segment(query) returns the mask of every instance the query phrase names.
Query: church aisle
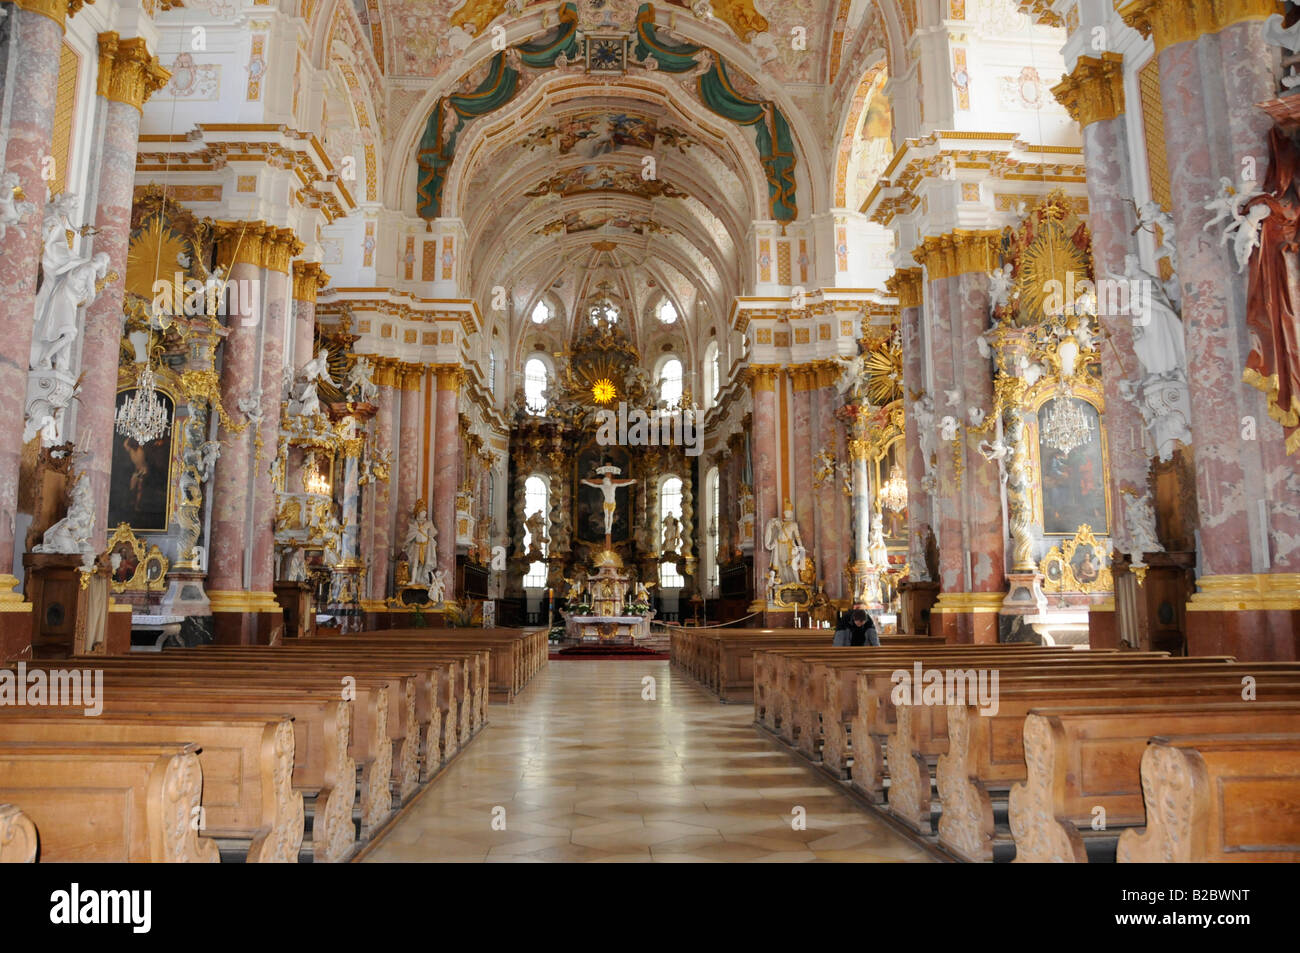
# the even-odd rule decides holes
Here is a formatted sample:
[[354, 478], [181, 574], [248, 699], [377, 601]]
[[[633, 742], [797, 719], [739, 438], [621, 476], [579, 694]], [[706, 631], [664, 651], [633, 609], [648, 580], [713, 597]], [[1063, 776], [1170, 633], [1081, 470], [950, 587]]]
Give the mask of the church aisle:
[[[370, 851], [366, 862], [823, 861], [876, 862], [927, 861], [926, 854], [886, 827], [852, 800], [766, 739], [752, 724], [752, 707], [722, 705], [663, 662], [572, 661], [551, 663], [513, 706], [491, 705], [489, 727]], [[643, 700], [643, 678], [653, 676], [656, 700]], [[806, 811], [806, 830], [792, 829], [795, 807]], [[503, 810], [505, 830], [493, 830], [493, 817]]]

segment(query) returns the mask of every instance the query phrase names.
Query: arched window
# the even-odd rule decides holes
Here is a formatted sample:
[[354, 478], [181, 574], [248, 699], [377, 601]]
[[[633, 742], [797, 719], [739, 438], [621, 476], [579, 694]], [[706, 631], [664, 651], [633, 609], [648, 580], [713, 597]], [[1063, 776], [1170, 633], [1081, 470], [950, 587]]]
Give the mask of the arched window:
[[716, 402], [719, 395], [721, 385], [719, 344], [713, 340], [706, 348], [703, 371], [705, 392], [710, 407]]
[[548, 404], [547, 394], [548, 376], [547, 364], [540, 358], [532, 357], [525, 364], [525, 399], [528, 412], [535, 416], [543, 416], [546, 412]]
[[680, 403], [683, 392], [683, 367], [680, 360], [674, 357], [668, 359], [661, 368], [659, 380], [659, 387], [660, 399], [664, 401], [669, 408], [676, 408]]
[[488, 385], [489, 391], [494, 397], [496, 392], [497, 362], [497, 357], [495, 349], [490, 349], [488, 357]]
[[[549, 488], [547, 482], [541, 477], [533, 475], [525, 480], [525, 499], [524, 514], [525, 518], [524, 551], [528, 552], [532, 544], [532, 532], [527, 523], [527, 519], [540, 512], [545, 517], [549, 509]], [[547, 580], [547, 563], [539, 560], [531, 563], [523, 579], [523, 587], [528, 588], [545, 588]], [[543, 542], [540, 547], [543, 554], [547, 553], [549, 543]]]
[[[662, 484], [660, 492], [660, 541], [662, 545], [662, 526], [670, 514], [679, 521], [681, 521], [683, 485], [681, 479], [671, 476]], [[665, 561], [660, 566], [660, 589], [681, 588], [685, 585], [685, 580], [673, 563]], [[686, 556], [684, 539], [678, 555]]]
[[706, 521], [706, 549], [707, 577], [710, 591], [715, 597], [720, 583], [718, 562], [720, 503], [720, 481], [717, 466], [708, 471], [705, 482], [707, 506]]
[[540, 325], [544, 324], [549, 321], [552, 316], [552, 310], [548, 303], [544, 300], [539, 300], [533, 310], [531, 315], [531, 319], [533, 323]]
[[671, 300], [665, 298], [658, 307], [657, 312], [658, 319], [665, 325], [669, 325], [673, 324], [678, 320], [679, 314], [677, 309]]

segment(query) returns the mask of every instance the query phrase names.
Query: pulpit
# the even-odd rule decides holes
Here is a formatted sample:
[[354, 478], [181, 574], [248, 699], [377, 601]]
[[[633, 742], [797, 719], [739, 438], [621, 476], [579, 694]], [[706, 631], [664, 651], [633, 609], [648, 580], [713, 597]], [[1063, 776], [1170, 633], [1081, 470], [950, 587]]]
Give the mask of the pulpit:
[[110, 578], [106, 572], [81, 573], [82, 557], [76, 554], [26, 553], [24, 559], [26, 574], [25, 591], [33, 606], [32, 658], [62, 658], [85, 654], [103, 654], [106, 650]]

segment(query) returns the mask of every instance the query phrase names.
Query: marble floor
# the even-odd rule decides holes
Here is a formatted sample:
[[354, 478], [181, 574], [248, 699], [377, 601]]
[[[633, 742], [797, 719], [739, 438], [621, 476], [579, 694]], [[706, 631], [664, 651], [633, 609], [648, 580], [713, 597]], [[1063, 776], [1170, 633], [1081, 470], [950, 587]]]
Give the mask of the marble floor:
[[365, 862], [795, 862], [818, 861], [875, 862], [927, 861], [929, 857], [752, 725], [752, 707], [720, 704], [690, 680], [659, 661], [555, 661], [542, 671], [513, 705], [492, 704], [489, 726], [370, 850]]

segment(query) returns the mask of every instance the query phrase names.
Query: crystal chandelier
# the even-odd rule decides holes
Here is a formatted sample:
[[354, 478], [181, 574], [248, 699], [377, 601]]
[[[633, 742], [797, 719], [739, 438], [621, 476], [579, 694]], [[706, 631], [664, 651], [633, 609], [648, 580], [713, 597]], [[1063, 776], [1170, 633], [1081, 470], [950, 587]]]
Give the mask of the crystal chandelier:
[[1044, 420], [1042, 434], [1043, 442], [1062, 455], [1067, 455], [1075, 449], [1091, 442], [1094, 435], [1093, 421], [1085, 413], [1079, 400], [1075, 399], [1068, 388], [1062, 388], [1058, 393], [1051, 409]]
[[907, 504], [907, 485], [901, 469], [898, 463], [894, 463], [888, 478], [880, 489], [879, 498], [882, 506], [894, 512], [902, 512]]
[[329, 480], [320, 470], [316, 456], [313, 452], [308, 458], [302, 473], [302, 481], [305, 492], [309, 494], [327, 496], [331, 495], [331, 488]]
[[146, 362], [138, 376], [136, 393], [126, 398], [116, 415], [116, 431], [142, 447], [165, 435], [170, 429], [170, 414], [158, 397], [152, 365]]

